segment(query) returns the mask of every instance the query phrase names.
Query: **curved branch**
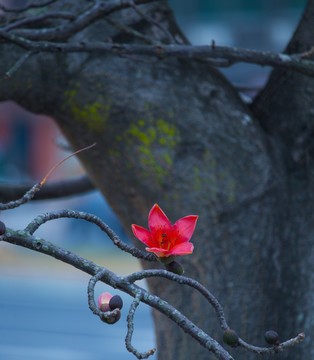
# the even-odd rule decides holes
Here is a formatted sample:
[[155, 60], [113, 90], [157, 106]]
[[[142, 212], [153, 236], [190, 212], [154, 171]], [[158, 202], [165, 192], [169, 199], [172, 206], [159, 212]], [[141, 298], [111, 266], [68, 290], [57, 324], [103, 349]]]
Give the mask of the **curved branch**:
[[[179, 283], [180, 284], [184, 284], [192, 287], [201, 293], [209, 302], [214, 308], [221, 327], [224, 331], [230, 329], [226, 321], [223, 309], [219, 302], [214, 295], [201, 284], [195, 280], [188, 278], [184, 276], [177, 275], [164, 270], [157, 270], [145, 270], [131, 274], [125, 277], [125, 280], [132, 283], [139, 280], [145, 279], [151, 277], [162, 277]], [[305, 337], [304, 333], [300, 333], [297, 337], [286, 341], [275, 347], [276, 348], [260, 347], [254, 346], [245, 342], [245, 341], [239, 338], [239, 345], [248, 350], [249, 351], [259, 354], [271, 354], [283, 351], [285, 349], [302, 341]]]
[[125, 340], [126, 347], [128, 351], [132, 353], [139, 359], [145, 359], [154, 354], [156, 350], [155, 348], [154, 348], [143, 353], [138, 352], [132, 345], [131, 342], [133, 334], [134, 328], [134, 320], [133, 322], [135, 312], [141, 300], [141, 296], [139, 293], [134, 299], [131, 305], [127, 318], [127, 327], [128, 329], [127, 334]]
[[[32, 200], [41, 200], [52, 199], [75, 195], [95, 190], [94, 186], [88, 176], [84, 175], [78, 177], [60, 181], [45, 184], [41, 191], [36, 193]], [[7, 202], [23, 196], [32, 185], [30, 184], [19, 184], [15, 185], [9, 184], [0, 184], [0, 198], [2, 202]]]
[[97, 306], [94, 299], [94, 291], [96, 283], [105, 275], [106, 275], [106, 269], [104, 270], [100, 270], [98, 273], [91, 277], [89, 281], [88, 288], [88, 302], [90, 310], [96, 315], [103, 321], [107, 323], [112, 324], [116, 323], [120, 318], [121, 314], [120, 313], [120, 309], [117, 308], [111, 311], [105, 311], [107, 312], [100, 311], [100, 310]]
[[126, 281], [132, 283], [139, 280], [144, 279], [151, 277], [162, 277], [179, 283], [180, 284], [184, 284], [192, 287], [201, 293], [209, 302], [214, 308], [221, 327], [224, 330], [228, 330], [229, 327], [225, 319], [224, 311], [222, 307], [214, 295], [209, 292], [205, 287], [195, 280], [189, 278], [184, 276], [177, 275], [168, 271], [164, 270], [157, 270], [145, 270], [131, 274], [125, 277]]
[[33, 235], [36, 230], [42, 225], [48, 221], [56, 219], [65, 218], [71, 218], [84, 220], [92, 223], [96, 225], [104, 232], [105, 232], [115, 245], [123, 251], [127, 252], [136, 258], [140, 258], [144, 260], [151, 261], [157, 261], [156, 256], [150, 253], [146, 253], [137, 248], [127, 244], [122, 241], [108, 225], [104, 223], [101, 219], [94, 215], [83, 212], [71, 210], [60, 210], [62, 211], [48, 213], [37, 216], [24, 230], [27, 234]]

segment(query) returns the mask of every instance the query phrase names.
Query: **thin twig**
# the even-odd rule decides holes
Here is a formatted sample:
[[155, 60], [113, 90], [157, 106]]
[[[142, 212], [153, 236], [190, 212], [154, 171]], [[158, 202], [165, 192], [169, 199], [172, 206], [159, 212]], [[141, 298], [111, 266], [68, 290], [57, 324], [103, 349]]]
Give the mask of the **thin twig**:
[[5, 12], [15, 12], [13, 13], [23, 12], [28, 10], [32, 8], [42, 8], [47, 6], [59, 0], [47, 0], [49, 1], [38, 3], [40, 4], [32, 3], [32, 2], [29, 4], [23, 7], [17, 8], [8, 8], [4, 5], [0, 4], [0, 9]]
[[[16, 35], [25, 37], [29, 39], [36, 40], [52, 40], [57, 41], [64, 40], [79, 32], [81, 30], [85, 28], [99, 19], [103, 19], [105, 16], [117, 11], [119, 11], [130, 7], [129, 3], [121, 1], [101, 1], [96, 3], [92, 6], [77, 16], [75, 20], [70, 23], [56, 26], [56, 27], [49, 29], [31, 29], [15, 30], [13, 31]], [[135, 4], [143, 4], [153, 2], [157, 0], [135, 0]]]
[[153, 41], [150, 37], [143, 34], [133, 29], [129, 26], [126, 26], [113, 20], [109, 18], [105, 18], [105, 22], [106, 21], [111, 25], [127, 34], [140, 39], [144, 41], [149, 44], [159, 44], [159, 42], [157, 42]]
[[3, 78], [6, 79], [7, 79], [11, 78], [14, 73], [27, 61], [27, 59], [33, 55], [37, 54], [36, 53], [35, 51], [29, 51], [22, 56], [20, 58], [5, 74]]
[[47, 12], [47, 13], [36, 16], [25, 18], [9, 24], [2, 29], [4, 31], [9, 31], [27, 25], [38, 23], [45, 20], [50, 19], [57, 18], [61, 18], [70, 20], [74, 20], [76, 16], [71, 13], [67, 12]]
[[305, 337], [305, 333], [299, 333], [296, 337], [274, 346], [266, 348], [267, 347], [259, 347], [251, 345], [245, 342], [241, 339], [239, 339], [239, 345], [240, 345], [244, 348], [250, 351], [261, 355], [266, 354], [276, 354], [283, 351], [288, 348], [293, 346], [303, 341]]
[[171, 33], [160, 23], [156, 20], [149, 16], [144, 13], [139, 9], [134, 0], [129, 0], [128, 2], [130, 6], [134, 9], [134, 11], [138, 14], [144, 19], [148, 22], [153, 24], [163, 31], [166, 35], [171, 43], [176, 43], [176, 42]]
[[47, 179], [56, 168], [71, 157], [89, 149], [95, 146], [96, 144], [97, 143], [93, 143], [93, 144], [86, 147], [78, 150], [68, 156], [60, 161], [52, 167], [41, 181], [40, 183], [36, 184], [19, 199], [5, 204], [0, 203], [0, 210], [5, 210], [14, 208], [19, 206], [32, 199], [37, 191], [39, 191], [41, 188], [45, 183]]
[[36, 184], [21, 197], [20, 199], [8, 202], [9, 203], [0, 203], [0, 210], [6, 210], [15, 208], [27, 202], [32, 199], [37, 191], [39, 191], [43, 184], [39, 183], [37, 184]]
[[141, 295], [137, 294], [132, 303], [127, 317], [127, 334], [125, 340], [126, 347], [128, 351], [135, 355], [138, 359], [147, 359], [147, 358], [155, 353], [156, 349], [154, 348], [143, 353], [138, 352], [132, 345], [131, 343], [134, 329], [134, 318], [135, 312], [141, 300]]
[[314, 53], [314, 47], [313, 45], [310, 49], [310, 50], [307, 51], [300, 54], [299, 55], [300, 59], [303, 59], [311, 57]]

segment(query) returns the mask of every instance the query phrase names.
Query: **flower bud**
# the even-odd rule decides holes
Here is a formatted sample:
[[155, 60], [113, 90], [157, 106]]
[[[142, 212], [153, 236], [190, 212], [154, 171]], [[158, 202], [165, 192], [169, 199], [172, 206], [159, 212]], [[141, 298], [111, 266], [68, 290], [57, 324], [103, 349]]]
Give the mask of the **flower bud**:
[[229, 329], [229, 330], [224, 331], [223, 336], [223, 340], [226, 344], [231, 346], [232, 347], [237, 347], [238, 345], [239, 338], [237, 334], [234, 330]]
[[1, 221], [0, 222], [0, 236], [4, 235], [6, 231], [6, 227], [4, 223]]
[[105, 292], [98, 297], [98, 305], [100, 310], [104, 312], [110, 311], [109, 303], [112, 297], [111, 293]]
[[123, 304], [122, 298], [118, 295], [114, 295], [110, 300], [109, 302], [109, 306], [110, 310], [113, 310], [117, 308], [122, 310]]
[[266, 342], [271, 345], [279, 345], [279, 336], [277, 332], [273, 330], [269, 330], [264, 333], [265, 340]]
[[165, 266], [166, 270], [176, 274], [181, 275], [184, 273], [184, 269], [183, 268], [178, 262], [174, 261], [169, 264], [166, 264]]

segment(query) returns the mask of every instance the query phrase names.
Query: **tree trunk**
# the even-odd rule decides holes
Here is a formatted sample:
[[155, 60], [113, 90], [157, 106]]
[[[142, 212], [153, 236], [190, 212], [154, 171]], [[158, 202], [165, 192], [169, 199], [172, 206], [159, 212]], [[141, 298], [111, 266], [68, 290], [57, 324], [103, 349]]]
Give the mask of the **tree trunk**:
[[[109, 55], [75, 54], [41, 55], [32, 56], [10, 80], [0, 82], [0, 100], [14, 100], [32, 112], [49, 114], [55, 119], [75, 149], [97, 142], [97, 147], [79, 156], [89, 175], [116, 212], [129, 234], [132, 222], [146, 227], [148, 211], [156, 201], [173, 222], [184, 215], [195, 214], [201, 215], [193, 239], [195, 250], [193, 254], [180, 259], [186, 275], [199, 281], [215, 294], [224, 307], [229, 324], [245, 340], [256, 345], [264, 346], [263, 333], [269, 329], [278, 330], [282, 341], [304, 330], [308, 335], [311, 330], [313, 282], [313, 256], [312, 252], [313, 217], [312, 154], [310, 145], [313, 113], [313, 80], [297, 74], [290, 74], [292, 81], [288, 88], [280, 82], [268, 86], [276, 89], [276, 97], [264, 98], [262, 93], [250, 110], [241, 100], [235, 90], [219, 72], [203, 62], [169, 59], [157, 61], [146, 58], [138, 60]], [[150, 290], [175, 306], [211, 336], [221, 342], [222, 334], [213, 310], [203, 298], [189, 288], [170, 283], [165, 280], [154, 279], [149, 281]], [[161, 314], [154, 312], [158, 359], [209, 359], [209, 353]], [[170, 30], [173, 36], [185, 41], [176, 25], [166, 0], [145, 6], [143, 11], [155, 18]], [[74, 37], [84, 39], [103, 40], [109, 37], [119, 42], [131, 42], [128, 37], [112, 29], [103, 19]], [[124, 10], [120, 19], [149, 35], [153, 32], [163, 39], [166, 35], [162, 30], [144, 20], [132, 10]], [[307, 341], [277, 357], [281, 359], [313, 359], [313, 345]], [[18, 59], [21, 54], [12, 44], [1, 47], [1, 74], [8, 70], [14, 58]], [[237, 349], [229, 349], [236, 359], [256, 359], [256, 355]], [[304, 103], [301, 94], [307, 94]], [[306, 137], [299, 139], [304, 130]], [[310, 11], [312, 26], [314, 16]], [[89, 2], [81, 1], [83, 7]], [[143, 263], [144, 268], [152, 265]], [[135, 238], [134, 243], [141, 246]]]

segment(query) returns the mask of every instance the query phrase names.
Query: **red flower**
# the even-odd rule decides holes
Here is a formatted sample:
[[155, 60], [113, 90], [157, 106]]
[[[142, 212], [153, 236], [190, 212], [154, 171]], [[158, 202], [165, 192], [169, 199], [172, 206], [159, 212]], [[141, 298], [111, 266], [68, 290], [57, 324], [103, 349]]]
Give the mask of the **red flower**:
[[149, 214], [148, 221], [150, 231], [140, 226], [132, 224], [132, 229], [135, 236], [141, 241], [148, 246], [146, 250], [154, 253], [158, 257], [168, 257], [172, 255], [181, 255], [192, 254], [194, 246], [189, 241], [194, 231], [198, 216], [194, 215], [190, 215], [180, 219], [172, 226], [169, 220], [165, 214], [156, 203], [152, 208]]

